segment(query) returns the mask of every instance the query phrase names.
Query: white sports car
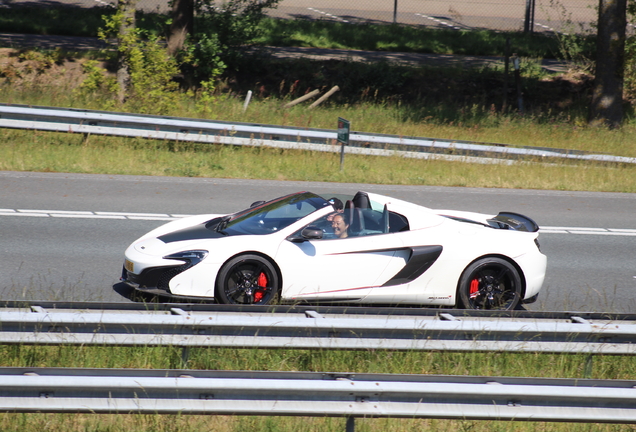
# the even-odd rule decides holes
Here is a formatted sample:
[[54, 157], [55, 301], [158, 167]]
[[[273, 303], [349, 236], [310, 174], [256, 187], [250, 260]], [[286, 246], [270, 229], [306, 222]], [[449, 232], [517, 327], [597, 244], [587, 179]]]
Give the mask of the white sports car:
[[512, 309], [535, 300], [543, 283], [547, 259], [539, 250], [537, 224], [529, 218], [515, 213], [486, 214], [434, 210], [397, 199], [360, 191], [350, 198], [337, 196], [325, 198], [310, 192], [299, 192], [269, 201], [253, 203], [249, 209], [228, 215], [198, 215], [173, 221], [150, 232], [130, 245], [126, 251], [122, 280], [137, 290], [161, 297], [214, 301], [227, 304], [268, 304], [272, 302], [351, 303], [395, 305], [427, 305], [450, 306], [472, 309]]

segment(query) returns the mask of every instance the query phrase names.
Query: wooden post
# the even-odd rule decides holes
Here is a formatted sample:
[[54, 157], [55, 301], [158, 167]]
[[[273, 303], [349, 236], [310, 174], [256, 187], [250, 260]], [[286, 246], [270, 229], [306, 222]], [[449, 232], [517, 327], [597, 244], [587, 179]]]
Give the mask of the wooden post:
[[283, 108], [288, 108], [300, 103], [313, 97], [320, 93], [317, 89], [311, 92], [292, 101], [283, 106], [285, 107]]
[[309, 109], [313, 109], [314, 108], [323, 102], [336, 92], [340, 90], [338, 86], [334, 86], [333, 88], [311, 105], [310, 105]]

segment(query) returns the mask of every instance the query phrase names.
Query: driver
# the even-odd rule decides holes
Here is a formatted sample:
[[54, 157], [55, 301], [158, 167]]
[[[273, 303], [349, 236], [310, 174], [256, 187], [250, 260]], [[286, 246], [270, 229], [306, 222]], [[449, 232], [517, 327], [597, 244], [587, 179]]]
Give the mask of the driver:
[[336, 213], [333, 218], [332, 223], [332, 227], [334, 231], [336, 238], [344, 239], [348, 237], [348, 231], [349, 225], [345, 221], [344, 214]]

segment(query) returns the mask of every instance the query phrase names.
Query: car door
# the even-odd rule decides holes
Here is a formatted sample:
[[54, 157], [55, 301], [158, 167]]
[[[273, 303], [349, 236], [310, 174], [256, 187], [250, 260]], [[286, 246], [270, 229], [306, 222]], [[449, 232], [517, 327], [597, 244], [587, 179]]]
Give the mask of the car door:
[[303, 241], [286, 241], [281, 244], [276, 259], [281, 270], [283, 282], [282, 297], [286, 299], [308, 300], [348, 300], [353, 301], [362, 299], [371, 291], [372, 287], [383, 284], [403, 268], [411, 251], [404, 248], [398, 234], [385, 234], [369, 235], [339, 239], [314, 239]]

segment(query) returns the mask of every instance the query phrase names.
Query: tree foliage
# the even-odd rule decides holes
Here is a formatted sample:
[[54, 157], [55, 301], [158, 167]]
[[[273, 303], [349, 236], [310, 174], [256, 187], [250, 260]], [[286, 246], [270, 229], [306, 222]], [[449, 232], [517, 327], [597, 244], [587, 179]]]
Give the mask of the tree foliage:
[[243, 54], [245, 49], [259, 34], [259, 24], [268, 9], [276, 8], [279, 0], [229, 0], [225, 1], [207, 0], [194, 0], [196, 14], [193, 31], [184, 48], [190, 54], [195, 77], [202, 80], [208, 79], [228, 68], [235, 68], [238, 60]]
[[134, 26], [134, 3], [132, 14], [129, 7], [125, 7], [123, 2], [115, 14], [109, 17], [105, 17], [105, 26], [99, 31], [99, 35], [104, 41], [113, 36], [117, 37], [118, 64], [117, 80], [119, 84], [119, 94], [118, 99], [120, 103], [127, 103], [132, 110], [140, 112], [153, 113], [161, 113], [171, 108], [175, 102], [175, 92], [179, 87], [173, 79], [179, 72], [177, 62], [169, 56], [163, 44], [159, 43], [158, 38]]

